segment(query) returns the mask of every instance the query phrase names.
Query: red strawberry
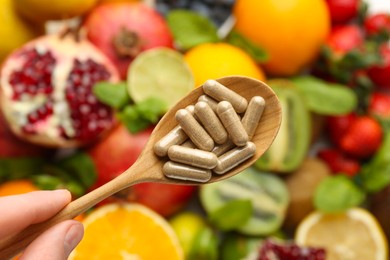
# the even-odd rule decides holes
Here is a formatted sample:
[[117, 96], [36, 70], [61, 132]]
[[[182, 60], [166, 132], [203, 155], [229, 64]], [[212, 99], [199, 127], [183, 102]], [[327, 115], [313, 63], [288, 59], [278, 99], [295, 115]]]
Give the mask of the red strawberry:
[[368, 69], [368, 74], [371, 79], [377, 86], [385, 88], [390, 88], [390, 47], [388, 44], [384, 44], [380, 46], [380, 54], [382, 59], [382, 63], [374, 66]]
[[352, 122], [356, 120], [357, 116], [356, 114], [352, 113], [349, 114], [340, 116], [330, 116], [328, 117], [326, 122], [331, 141], [337, 146], [339, 146], [340, 142], [340, 141], [352, 123]]
[[385, 93], [378, 92], [374, 92], [371, 96], [370, 103], [369, 101], [368, 113], [371, 115], [383, 120], [390, 120], [390, 95]]
[[346, 155], [341, 151], [337, 149], [333, 148], [328, 148], [319, 151], [318, 156], [320, 158], [324, 161], [326, 162], [326, 163], [332, 171], [334, 173], [341, 173], [351, 177], [357, 174], [360, 170], [360, 165], [359, 161]]
[[349, 21], [357, 16], [360, 3], [360, 0], [326, 0], [329, 10], [330, 14], [332, 23], [345, 23]]
[[368, 36], [372, 36], [382, 34], [389, 36], [390, 32], [390, 15], [386, 13], [378, 13], [367, 17], [365, 21], [364, 22], [364, 26], [366, 33]]
[[348, 128], [345, 134], [340, 141], [340, 148], [348, 154], [357, 158], [367, 158], [373, 155], [379, 147], [381, 143], [383, 132], [381, 127], [379, 123], [374, 119], [368, 116], [363, 116], [356, 119]]
[[363, 31], [356, 25], [345, 25], [341, 26], [337, 26], [333, 28], [331, 32], [326, 41], [326, 44], [337, 56], [341, 56], [347, 52], [358, 48], [362, 46], [364, 42]]

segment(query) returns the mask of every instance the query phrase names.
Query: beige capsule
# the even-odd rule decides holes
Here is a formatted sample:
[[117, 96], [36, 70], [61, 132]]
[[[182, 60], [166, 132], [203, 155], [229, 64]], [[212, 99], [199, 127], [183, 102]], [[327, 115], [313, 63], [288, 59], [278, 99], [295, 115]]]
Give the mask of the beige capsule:
[[168, 150], [170, 146], [174, 145], [181, 144], [188, 139], [187, 135], [180, 126], [177, 126], [161, 139], [154, 145], [154, 151], [158, 156], [163, 157], [167, 155]]
[[206, 131], [188, 110], [184, 109], [179, 109], [176, 113], [176, 119], [183, 130], [191, 140], [199, 149], [207, 151], [211, 151], [214, 146], [214, 141]]
[[265, 106], [265, 99], [260, 96], [255, 96], [253, 97], [252, 97], [249, 103], [245, 113], [241, 121], [243, 125], [243, 126], [247, 133], [250, 141], [252, 139], [257, 127], [264, 110]]
[[188, 105], [185, 109], [190, 112], [194, 117], [195, 114], [195, 106], [193, 105]]
[[241, 113], [245, 111], [247, 107], [248, 103], [246, 99], [230, 89], [218, 82], [214, 80], [207, 80], [203, 85], [203, 89], [205, 93], [218, 101], [226, 101], [230, 102], [236, 111], [237, 113]]
[[211, 108], [206, 102], [200, 101], [195, 104], [195, 114], [200, 122], [201, 122], [203, 126], [212, 138], [216, 144], [222, 144], [227, 141], [228, 135], [228, 134], [225, 129], [217, 115], [214, 112]]
[[196, 147], [193, 142], [189, 139], [187, 139], [183, 144], [182, 142], [181, 146], [191, 148], [196, 148]]
[[225, 153], [235, 147], [237, 146], [229, 139], [226, 142], [220, 145], [216, 145], [212, 151], [216, 156], [219, 156]]
[[209, 96], [207, 95], [202, 95], [198, 98], [198, 102], [202, 101], [207, 103], [211, 108], [215, 113], [216, 111], [216, 107], [217, 109], [218, 102]]
[[220, 101], [217, 107], [217, 113], [222, 123], [230, 136], [230, 138], [235, 145], [240, 146], [244, 146], [248, 141], [249, 140], [248, 135], [243, 126], [239, 117], [234, 109], [230, 103], [226, 101]]
[[241, 147], [237, 147], [218, 157], [218, 161], [217, 166], [212, 170], [216, 173], [219, 174], [223, 174], [227, 172], [240, 164], [250, 158], [255, 154], [256, 148], [255, 144], [249, 141], [246, 145]]
[[174, 145], [169, 148], [168, 153], [168, 157], [173, 161], [201, 168], [208, 169], [213, 169], [216, 165], [218, 160], [216, 155], [214, 153], [197, 149], [190, 148], [177, 145]]
[[203, 183], [209, 181], [211, 178], [212, 174], [211, 170], [207, 169], [203, 169], [186, 165], [184, 164], [169, 161], [164, 164], [163, 168], [163, 172], [166, 177], [176, 179], [193, 181], [197, 182], [201, 182]]

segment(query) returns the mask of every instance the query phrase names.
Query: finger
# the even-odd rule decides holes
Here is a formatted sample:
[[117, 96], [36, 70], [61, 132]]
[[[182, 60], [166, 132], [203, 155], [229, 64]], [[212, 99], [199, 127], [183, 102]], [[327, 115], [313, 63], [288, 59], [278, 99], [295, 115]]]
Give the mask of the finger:
[[1, 211], [0, 218], [0, 239], [12, 234], [17, 233], [32, 224], [41, 222], [53, 216], [71, 201], [71, 195], [69, 191], [65, 190], [57, 190], [53, 191], [39, 191], [27, 193], [26, 194], [0, 197], [0, 207]]
[[21, 257], [20, 260], [34, 259], [47, 260], [66, 260], [71, 252], [81, 240], [83, 236], [84, 232], [83, 226], [80, 222], [73, 220], [67, 220], [56, 225], [47, 230], [36, 239], [26, 248]]

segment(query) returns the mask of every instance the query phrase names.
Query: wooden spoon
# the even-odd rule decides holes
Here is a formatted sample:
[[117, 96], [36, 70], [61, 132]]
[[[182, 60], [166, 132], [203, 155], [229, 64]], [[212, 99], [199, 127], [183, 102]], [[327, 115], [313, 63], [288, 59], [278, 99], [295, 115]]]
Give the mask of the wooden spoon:
[[[204, 94], [202, 87], [195, 89], [168, 111], [155, 128], [138, 160], [128, 169], [116, 178], [102, 186], [88, 193], [67, 205], [64, 209], [52, 218], [42, 223], [32, 225], [16, 235], [12, 236], [0, 241], [0, 259], [7, 259], [15, 255], [22, 250], [39, 235], [44, 231], [55, 224], [65, 220], [74, 218], [104, 199], [115, 193], [132, 185], [143, 182], [152, 182], [180, 184], [198, 185], [202, 183], [168, 178], [163, 175], [162, 168], [165, 160], [155, 155], [153, 148], [154, 144], [174, 128], [177, 124], [175, 117], [176, 111], [189, 105], [197, 103], [198, 97]], [[233, 169], [222, 175], [213, 175], [208, 183], [219, 181], [233, 176], [253, 164], [269, 147], [273, 141], [279, 129], [281, 121], [281, 107], [278, 99], [272, 89], [262, 82], [246, 77], [233, 76], [218, 79], [217, 81], [244, 97], [249, 101], [253, 96], [262, 96], [265, 100], [265, 108], [254, 136], [251, 141], [255, 143], [256, 147], [256, 152], [254, 156]]]

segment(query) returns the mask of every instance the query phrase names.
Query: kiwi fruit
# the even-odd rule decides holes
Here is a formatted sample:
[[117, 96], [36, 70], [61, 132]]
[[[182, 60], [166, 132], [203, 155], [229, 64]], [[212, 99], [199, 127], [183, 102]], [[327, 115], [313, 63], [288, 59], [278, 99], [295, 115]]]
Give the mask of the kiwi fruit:
[[235, 230], [243, 234], [250, 235], [267, 235], [272, 233], [279, 229], [284, 221], [285, 215], [289, 201], [288, 191], [286, 186], [282, 179], [278, 176], [273, 174], [261, 172], [253, 167], [250, 167], [239, 174], [228, 179], [219, 182], [203, 185], [200, 189], [200, 201], [205, 210], [208, 215], [212, 215], [214, 212], [233, 200], [243, 200], [247, 199], [251, 201], [252, 205], [252, 213], [250, 217], [246, 222], [236, 226]]
[[283, 173], [290, 173], [298, 168], [306, 156], [308, 151], [311, 140], [311, 115], [305, 104], [304, 100], [299, 92], [289, 80], [270, 80], [268, 83], [276, 93], [282, 106], [282, 122], [278, 133], [273, 143], [267, 151], [255, 162], [255, 166], [261, 170]]

